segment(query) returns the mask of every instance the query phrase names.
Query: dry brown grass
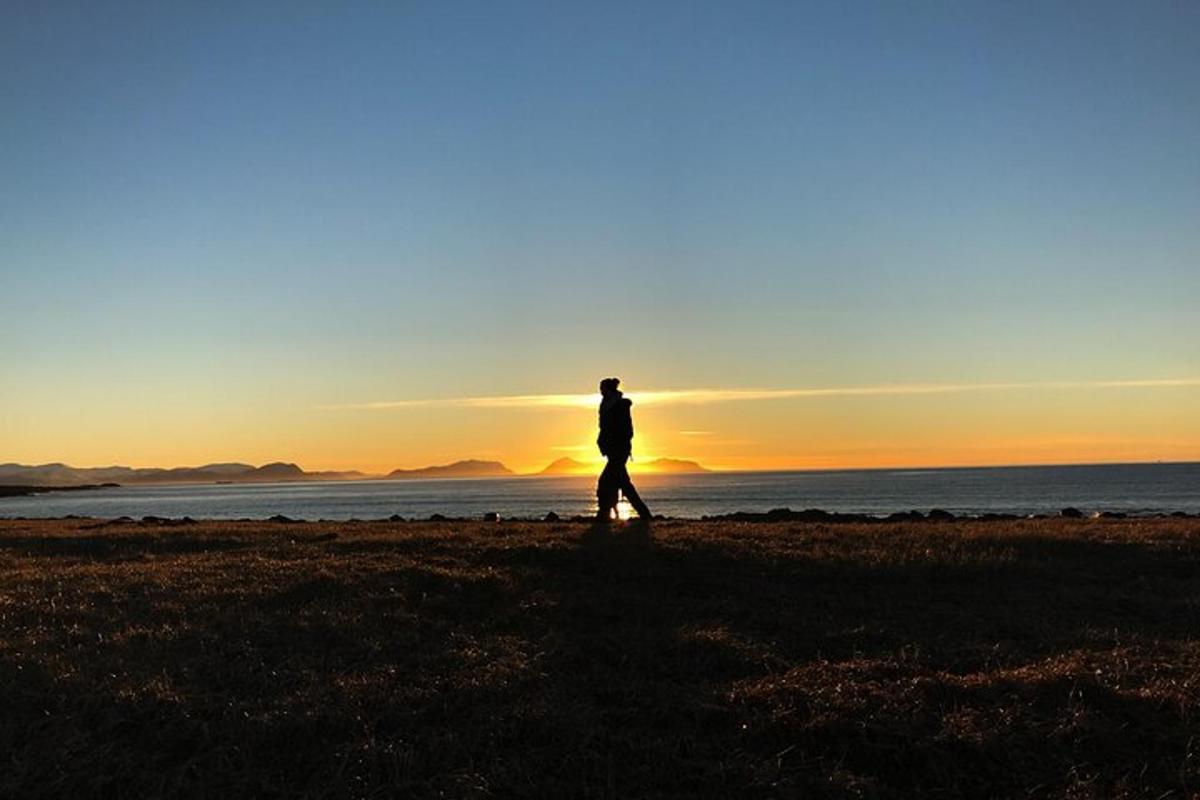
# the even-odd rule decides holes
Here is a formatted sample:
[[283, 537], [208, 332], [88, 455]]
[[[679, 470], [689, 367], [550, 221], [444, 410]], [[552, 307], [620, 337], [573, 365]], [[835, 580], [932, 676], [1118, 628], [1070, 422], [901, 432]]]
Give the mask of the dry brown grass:
[[1200, 791], [1200, 519], [867, 525], [661, 522], [648, 537], [633, 530], [595, 536], [583, 525], [536, 523], [203, 523], [189, 526], [101, 525], [88, 521], [0, 521], [0, 796], [609, 797], [1188, 797]]

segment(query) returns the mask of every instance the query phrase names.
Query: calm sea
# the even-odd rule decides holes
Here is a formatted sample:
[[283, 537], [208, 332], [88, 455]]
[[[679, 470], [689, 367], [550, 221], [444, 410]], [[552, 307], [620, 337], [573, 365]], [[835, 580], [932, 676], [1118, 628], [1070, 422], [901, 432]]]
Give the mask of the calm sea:
[[[739, 511], [764, 511], [780, 507], [885, 515], [895, 511], [940, 508], [957, 514], [1006, 513], [1054, 513], [1069, 505], [1091, 513], [1106, 510], [1137, 514], [1179, 511], [1200, 514], [1200, 463], [1035, 467], [727, 473], [634, 476], [641, 492], [656, 514], [690, 518]], [[129, 487], [0, 499], [0, 517], [51, 517], [71, 514], [107, 518], [125, 515], [224, 519], [263, 518], [277, 514], [306, 519], [373, 519], [399, 514], [407, 518], [424, 518], [434, 513], [473, 518], [494, 511], [504, 517], [539, 518], [552, 511], [565, 516], [594, 513], [593, 477], [528, 477], [496, 479], [318, 482], [242, 485], [198, 485]]]

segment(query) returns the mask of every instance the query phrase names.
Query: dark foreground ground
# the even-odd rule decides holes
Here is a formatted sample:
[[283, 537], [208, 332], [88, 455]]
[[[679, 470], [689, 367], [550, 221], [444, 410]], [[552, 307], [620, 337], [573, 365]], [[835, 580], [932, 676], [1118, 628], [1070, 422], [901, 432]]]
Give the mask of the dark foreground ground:
[[1188, 797], [1200, 792], [1200, 519], [846, 525], [665, 522], [647, 536], [631, 530], [595, 537], [583, 525], [546, 523], [102, 524], [90, 521], [0, 522], [0, 797], [110, 796], [468, 797]]

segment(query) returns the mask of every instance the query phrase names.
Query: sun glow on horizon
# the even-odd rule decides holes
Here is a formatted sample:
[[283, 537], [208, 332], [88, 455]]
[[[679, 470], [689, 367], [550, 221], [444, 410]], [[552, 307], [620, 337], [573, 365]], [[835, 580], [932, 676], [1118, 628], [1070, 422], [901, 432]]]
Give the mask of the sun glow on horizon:
[[[1200, 381], [1174, 380], [1022, 384], [1037, 388], [949, 391], [917, 391], [789, 396], [746, 396], [709, 403], [668, 401], [666, 392], [628, 393], [634, 400], [635, 441], [631, 470], [645, 474], [657, 472], [648, 464], [659, 457], [694, 461], [709, 470], [832, 469], [1200, 460]], [[307, 470], [358, 470], [372, 475], [469, 459], [499, 460], [519, 474], [534, 474], [564, 456], [579, 462], [575, 474], [597, 473], [604, 461], [595, 448], [594, 395], [550, 394], [548, 403], [526, 404], [531, 395], [512, 395], [522, 402], [438, 404], [429, 402], [399, 407], [392, 413], [332, 413], [301, 404], [280, 407], [272, 397], [250, 398], [233, 415], [215, 415], [205, 405], [140, 407], [96, 406], [86, 415], [62, 416], [54, 403], [24, 411], [25, 424], [6, 430], [4, 460], [26, 463], [64, 462], [77, 466], [118, 464], [139, 467], [167, 467], [233, 461], [257, 464], [279, 461], [298, 463]], [[587, 399], [587, 405], [562, 405], [564, 397]], [[689, 397], [702, 390], [675, 390]], [[641, 402], [644, 393], [658, 401]]]

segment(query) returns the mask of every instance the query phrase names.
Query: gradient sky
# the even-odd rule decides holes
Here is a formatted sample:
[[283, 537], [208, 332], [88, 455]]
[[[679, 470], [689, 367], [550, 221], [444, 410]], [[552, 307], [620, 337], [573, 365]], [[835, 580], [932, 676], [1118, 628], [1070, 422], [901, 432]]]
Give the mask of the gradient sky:
[[[579, 402], [540, 402], [540, 395], [587, 395], [602, 375], [619, 374], [634, 398], [641, 456], [671, 455], [734, 468], [1200, 459], [1200, 5], [1193, 3], [439, 3], [12, 3], [5, 6], [0, 45], [0, 461], [151, 465], [285, 459], [308, 467], [380, 470], [480, 456], [529, 470], [563, 454], [592, 459], [594, 413]], [[638, 403], [638, 390], [690, 391]], [[462, 402], [516, 395], [528, 402]]]

